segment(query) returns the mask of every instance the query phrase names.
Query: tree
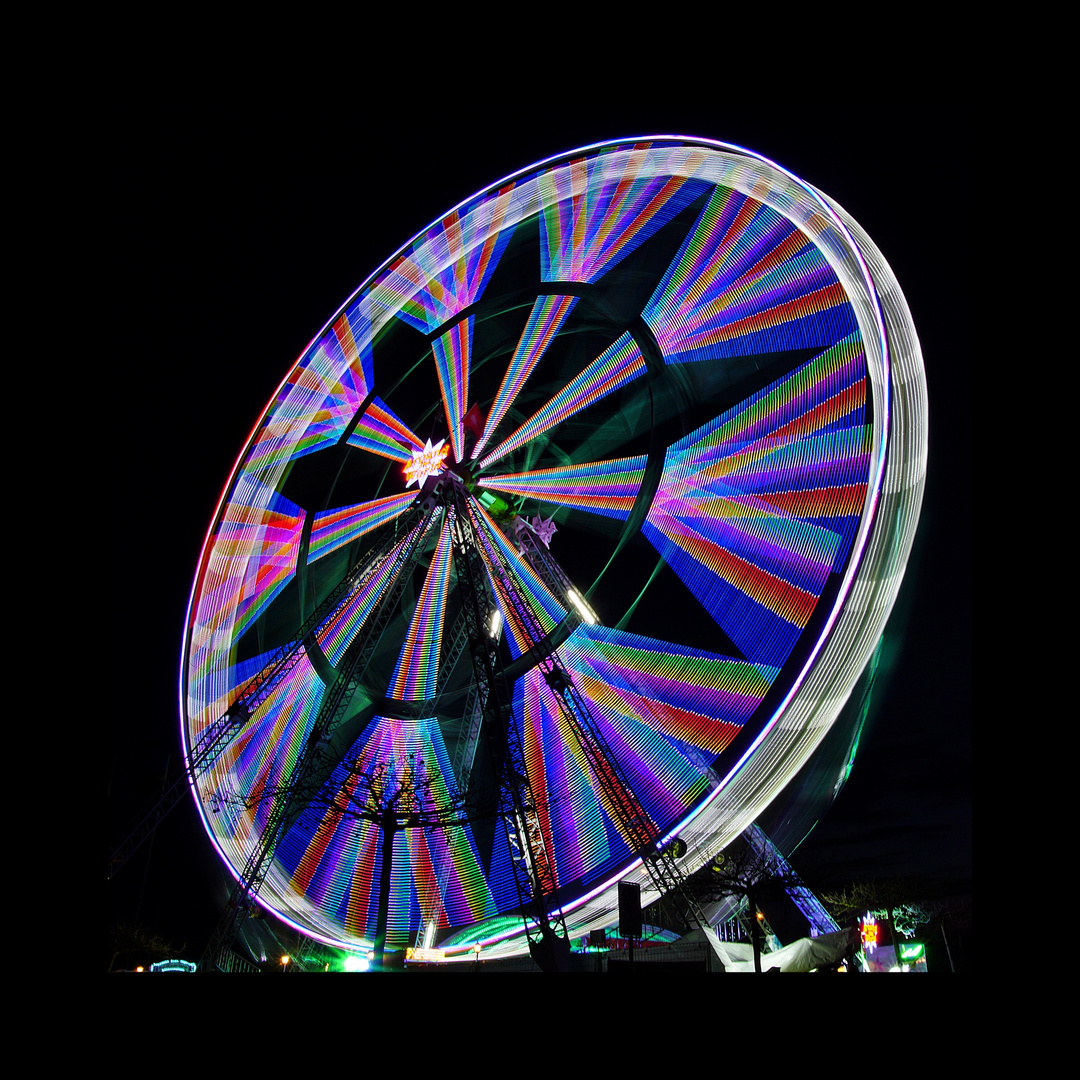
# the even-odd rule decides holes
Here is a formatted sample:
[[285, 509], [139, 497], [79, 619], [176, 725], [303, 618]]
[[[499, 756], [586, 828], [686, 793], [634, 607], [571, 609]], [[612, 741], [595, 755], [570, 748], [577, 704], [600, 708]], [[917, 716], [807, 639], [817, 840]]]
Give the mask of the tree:
[[870, 912], [886, 923], [893, 943], [897, 944], [902, 937], [911, 938], [918, 932], [925, 937], [941, 935], [951, 969], [956, 970], [953, 948], [957, 936], [971, 931], [971, 897], [946, 894], [940, 885], [913, 876], [854, 882], [837, 891], [823, 894], [821, 898], [829, 907], [838, 920]]
[[176, 944], [152, 930], [139, 925], [127, 924], [117, 924], [111, 928], [109, 973], [116, 969], [118, 961], [123, 957], [123, 963], [148, 965], [150, 962], [174, 958], [186, 950], [186, 943]]
[[745, 903], [754, 955], [754, 967], [756, 974], [762, 971], [761, 957], [765, 938], [764, 907], [785, 899], [788, 890], [804, 884], [772, 847], [750, 843], [744, 835], [713, 859], [710, 864], [689, 878], [688, 885], [700, 904], [713, 903], [732, 897], [740, 899]]
[[[406, 829], [442, 829], [460, 827], [500, 816], [496, 797], [483, 789], [470, 801], [440, 774], [428, 772], [422, 754], [405, 752], [371, 763], [357, 757], [347, 763], [343, 778], [334, 789], [328, 785], [305, 795], [306, 800], [296, 816], [310, 827], [333, 830], [341, 818], [364, 819], [380, 828], [381, 868], [377, 921], [373, 953], [375, 969], [382, 969], [386, 944], [395, 836]], [[273, 787], [263, 784], [242, 796], [218, 789], [211, 797], [211, 808], [215, 814], [229, 809], [250, 811], [264, 801], [289, 799], [291, 790], [288, 785]], [[435, 917], [441, 913], [442, 897], [437, 888], [427, 900]]]
[[838, 920], [869, 913], [885, 921], [891, 942], [895, 947], [902, 937], [912, 938], [918, 926], [930, 922], [930, 914], [917, 899], [924, 888], [916, 878], [892, 878], [852, 883], [839, 891], [823, 894], [822, 899], [830, 908]]
[[[395, 835], [409, 828], [440, 829], [463, 826], [475, 822], [484, 813], [491, 815], [497, 813], [493, 805], [482, 810], [469, 805], [461, 793], [449, 787], [440, 776], [429, 773], [421, 755], [410, 753], [398, 759], [392, 757], [367, 766], [360, 758], [352, 761], [344, 781], [329, 803], [330, 817], [355, 817], [380, 826], [382, 842], [382, 871], [380, 881], [379, 908], [375, 939], [374, 962], [377, 969], [382, 967], [387, 934], [388, 909]], [[436, 891], [430, 902], [441, 907], [442, 896]]]

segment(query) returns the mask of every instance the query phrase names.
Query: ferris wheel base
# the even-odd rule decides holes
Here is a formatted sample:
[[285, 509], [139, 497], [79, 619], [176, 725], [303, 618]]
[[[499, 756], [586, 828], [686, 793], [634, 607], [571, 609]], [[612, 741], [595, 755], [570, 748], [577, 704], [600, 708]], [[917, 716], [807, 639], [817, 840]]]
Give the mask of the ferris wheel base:
[[571, 946], [569, 940], [550, 931], [537, 941], [530, 941], [530, 953], [533, 959], [543, 972], [564, 972], [569, 970]]

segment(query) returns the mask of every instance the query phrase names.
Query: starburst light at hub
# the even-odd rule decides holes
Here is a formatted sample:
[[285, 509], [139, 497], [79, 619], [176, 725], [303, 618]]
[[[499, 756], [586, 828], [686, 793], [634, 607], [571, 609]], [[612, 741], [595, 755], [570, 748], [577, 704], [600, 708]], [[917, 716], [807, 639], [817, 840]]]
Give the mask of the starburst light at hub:
[[433, 446], [429, 438], [424, 448], [412, 452], [411, 460], [405, 464], [404, 469], [407, 488], [415, 482], [419, 485], [430, 476], [438, 475], [443, 469], [443, 464], [449, 452], [449, 447], [444, 439]]

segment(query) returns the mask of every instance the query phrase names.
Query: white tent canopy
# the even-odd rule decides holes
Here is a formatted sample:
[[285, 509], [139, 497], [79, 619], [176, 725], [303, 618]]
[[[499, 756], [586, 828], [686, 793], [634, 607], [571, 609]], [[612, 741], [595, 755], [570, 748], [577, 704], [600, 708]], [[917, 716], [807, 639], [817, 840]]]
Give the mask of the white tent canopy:
[[[847, 930], [811, 938], [804, 938], [761, 956], [761, 971], [766, 972], [776, 969], [782, 972], [809, 972], [821, 967], [832, 967], [854, 954], [858, 946], [854, 930]], [[750, 943], [720, 941], [711, 930], [708, 936], [713, 949], [723, 964], [726, 972], [755, 972], [753, 948]]]

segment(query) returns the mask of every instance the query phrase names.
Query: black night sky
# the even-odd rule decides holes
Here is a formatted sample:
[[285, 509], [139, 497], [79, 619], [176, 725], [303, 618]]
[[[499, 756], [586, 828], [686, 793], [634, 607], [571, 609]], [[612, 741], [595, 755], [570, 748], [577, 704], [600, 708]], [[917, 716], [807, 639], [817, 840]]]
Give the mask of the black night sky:
[[[122, 657], [121, 700], [110, 704], [107, 836], [110, 848], [179, 763], [177, 684], [183, 622], [197, 558], [217, 500], [252, 426], [286, 372], [313, 336], [364, 278], [416, 232], [473, 192], [541, 158], [608, 138], [668, 133], [706, 136], [757, 150], [827, 193], [847, 209], [882, 249], [906, 294], [923, 347], [930, 406], [929, 470], [919, 533], [890, 627], [871, 718], [853, 774], [832, 810], [792, 859], [812, 886], [903, 873], [944, 880], [955, 890], [970, 892], [972, 768], [970, 230], [969, 204], [949, 196], [952, 180], [970, 169], [969, 116], [948, 110], [825, 111], [816, 115], [715, 108], [514, 113], [455, 115], [446, 122], [352, 112], [252, 105], [219, 109], [158, 109], [152, 125], [132, 109], [108, 116], [110, 227], [119, 272], [111, 287], [117, 321], [110, 370], [119, 370], [113, 513], [118, 522], [110, 567], [114, 655]], [[110, 920], [140, 921], [198, 957], [225, 896], [224, 878], [192, 805], [183, 804], [108, 886]]]

